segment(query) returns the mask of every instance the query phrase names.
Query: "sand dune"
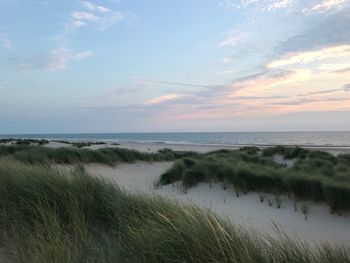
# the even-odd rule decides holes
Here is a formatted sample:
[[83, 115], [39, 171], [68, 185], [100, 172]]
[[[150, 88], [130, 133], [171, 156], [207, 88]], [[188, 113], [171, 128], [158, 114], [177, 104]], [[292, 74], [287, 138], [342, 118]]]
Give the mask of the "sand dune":
[[265, 202], [261, 204], [257, 193], [251, 193], [237, 198], [231, 189], [223, 190], [220, 184], [214, 185], [211, 189], [208, 184], [200, 184], [196, 187], [190, 189], [186, 195], [179, 184], [164, 186], [160, 189], [155, 189], [154, 184], [162, 173], [171, 166], [171, 162], [155, 163], [145, 163], [141, 162], [132, 164], [122, 164], [114, 168], [106, 166], [92, 164], [87, 166], [88, 172], [96, 176], [114, 181], [120, 186], [128, 190], [137, 191], [142, 191], [160, 195], [186, 203], [190, 203], [198, 205], [202, 207], [211, 209], [221, 216], [229, 218], [234, 223], [247, 227], [251, 227], [261, 232], [272, 234], [274, 230], [274, 225], [276, 225], [287, 234], [291, 236], [298, 235], [302, 240], [313, 241], [346, 242], [350, 244], [350, 218], [345, 216], [330, 215], [328, 206], [312, 204], [308, 221], [306, 221], [301, 211], [295, 212], [293, 202], [283, 197], [282, 209], [277, 209], [274, 203], [272, 208]]

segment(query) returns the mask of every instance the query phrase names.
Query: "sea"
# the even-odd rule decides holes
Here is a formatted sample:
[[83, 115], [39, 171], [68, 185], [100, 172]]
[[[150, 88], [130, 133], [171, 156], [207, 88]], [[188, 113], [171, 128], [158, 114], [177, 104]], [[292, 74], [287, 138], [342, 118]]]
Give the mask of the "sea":
[[190, 132], [146, 133], [85, 133], [63, 134], [12, 134], [0, 135], [0, 138], [17, 138], [40, 139], [58, 140], [81, 141], [94, 141], [117, 142], [162, 143], [169, 144], [197, 144], [220, 145], [253, 145], [260, 146], [277, 145], [296, 146], [339, 147], [350, 147], [350, 131], [330, 131], [328, 132]]

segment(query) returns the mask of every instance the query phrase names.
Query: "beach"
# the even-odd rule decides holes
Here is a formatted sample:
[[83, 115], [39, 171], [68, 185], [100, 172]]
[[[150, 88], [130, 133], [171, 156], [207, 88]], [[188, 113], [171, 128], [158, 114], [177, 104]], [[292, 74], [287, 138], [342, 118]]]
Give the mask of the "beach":
[[[310, 242], [327, 242], [345, 244], [350, 242], [350, 218], [346, 215], [339, 216], [330, 213], [329, 208], [324, 204], [311, 204], [309, 219], [305, 219], [300, 207], [300, 202], [298, 211], [294, 211], [294, 202], [286, 196], [282, 196], [282, 206], [278, 210], [275, 204], [269, 206], [266, 201], [261, 204], [258, 193], [248, 193], [237, 198], [232, 188], [224, 190], [220, 183], [215, 184], [211, 187], [206, 183], [201, 183], [185, 192], [182, 188], [180, 182], [159, 187], [155, 186], [161, 175], [171, 167], [174, 162], [137, 162], [135, 163], [121, 163], [113, 167], [99, 164], [90, 164], [84, 165], [89, 174], [111, 181], [128, 191], [137, 192], [143, 192], [153, 195], [158, 195], [187, 204], [193, 204], [213, 211], [220, 216], [228, 219], [235, 224], [247, 228], [251, 228], [259, 232], [271, 235], [278, 235], [279, 230], [291, 237]], [[89, 146], [86, 148], [97, 149], [115, 147], [135, 150], [143, 152], [154, 152], [166, 148], [178, 151], [192, 151], [204, 153], [221, 149], [227, 149], [236, 150], [244, 146], [225, 145], [199, 145], [131, 142], [120, 142], [119, 145], [106, 144]], [[335, 155], [349, 153], [350, 149], [346, 147], [314, 147], [310, 149], [327, 151]], [[60, 147], [64, 145], [52, 141], [47, 147]], [[59, 165], [60, 170], [73, 167]], [[283, 162], [279, 157], [274, 161]]]
[[[316, 262], [346, 262], [347, 254], [342, 254], [350, 245], [350, 220], [349, 193], [347, 183], [350, 158], [348, 147], [276, 147], [272, 145], [226, 145], [127, 141], [45, 140], [4, 139], [0, 143], [0, 175], [3, 199], [7, 202], [3, 212], [4, 224], [22, 237], [15, 240], [9, 236], [0, 255], [9, 258], [23, 254], [11, 254], [13, 248], [32, 247], [29, 253], [33, 259], [36, 255], [34, 246], [39, 245], [46, 254], [49, 242], [56, 246], [52, 252], [60, 257], [69, 255], [72, 243], [85, 246], [95, 253], [105, 253], [112, 242], [117, 246], [110, 250], [118, 260], [136, 256], [141, 258], [145, 257], [144, 251], [150, 251], [150, 258], [161, 255], [157, 262], [163, 262], [163, 253], [175, 247], [173, 258], [201, 258], [198, 262], [203, 262], [209, 255], [215, 263], [218, 258], [227, 258], [230, 263], [236, 254], [231, 254], [235, 248], [240, 247], [239, 256], [249, 253], [243, 262], [261, 262], [251, 258], [258, 250], [267, 259], [281, 254], [279, 262], [301, 262], [284, 256], [299, 253], [302, 257], [314, 255]], [[27, 225], [26, 219], [35, 224], [28, 232], [18, 231]], [[178, 245], [184, 248], [185, 254], [177, 252]], [[78, 246], [74, 253], [84, 256]], [[64, 244], [64, 254], [60, 254], [60, 244]], [[33, 243], [27, 236], [32, 237], [40, 243]], [[189, 245], [194, 245], [193, 250], [187, 250]], [[160, 255], [153, 250], [159, 247]], [[36, 228], [39, 223], [42, 230]], [[222, 245], [227, 246], [223, 252]], [[23, 216], [30, 213], [31, 217]]]
[[139, 162], [132, 164], [121, 164], [115, 167], [94, 164], [86, 165], [87, 172], [92, 175], [115, 182], [119, 186], [133, 192], [145, 192], [152, 195], [159, 195], [173, 200], [177, 200], [186, 204], [194, 204], [206, 209], [210, 209], [219, 215], [230, 220], [233, 224], [248, 228], [252, 228], [265, 234], [276, 235], [276, 227], [290, 237], [297, 237], [305, 241], [314, 242], [327, 242], [345, 244], [350, 242], [350, 218], [347, 216], [330, 215], [328, 206], [320, 204], [311, 204], [309, 219], [305, 220], [301, 211], [294, 212], [293, 203], [287, 196], [283, 196], [283, 201], [281, 209], [277, 209], [274, 204], [271, 208], [266, 202], [260, 203], [258, 193], [250, 193], [237, 198], [232, 189], [228, 189], [224, 190], [219, 183], [210, 188], [208, 184], [203, 183], [193, 188], [189, 189], [187, 193], [184, 192], [179, 183], [155, 188], [155, 184], [161, 174], [171, 167], [172, 162], [152, 163]]

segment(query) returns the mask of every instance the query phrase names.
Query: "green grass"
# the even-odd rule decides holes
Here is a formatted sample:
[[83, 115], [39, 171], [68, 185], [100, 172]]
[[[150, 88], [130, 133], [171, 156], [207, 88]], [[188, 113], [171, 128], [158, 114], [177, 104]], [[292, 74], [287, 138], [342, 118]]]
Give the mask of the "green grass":
[[104, 145], [107, 143], [103, 142], [71, 142], [70, 144], [74, 147], [79, 148], [88, 147], [94, 145]]
[[30, 145], [34, 144], [39, 145], [44, 145], [49, 143], [49, 141], [44, 139], [36, 140], [38, 139], [19, 139], [9, 138], [7, 139], [0, 139], [0, 144], [9, 143], [16, 145]]
[[0, 258], [6, 262], [200, 262], [279, 263], [350, 262], [350, 251], [348, 247], [337, 247], [325, 244], [310, 248], [304, 243], [290, 239], [281, 233], [279, 238], [273, 238], [239, 228], [207, 211], [160, 198], [136, 193], [132, 194], [124, 192], [111, 183], [87, 175], [80, 165], [70, 174], [62, 174], [49, 166], [24, 164], [4, 157], [0, 162]]
[[5, 146], [0, 144], [0, 157], [10, 156], [17, 160], [27, 163], [32, 164], [58, 163], [63, 164], [90, 163], [98, 163], [111, 165], [120, 162], [149, 161], [170, 161], [189, 156], [195, 156], [198, 154], [191, 152], [176, 152], [168, 149], [164, 149], [154, 153], [144, 153], [132, 150], [117, 148], [102, 148], [97, 150], [70, 148], [66, 147], [58, 148], [54, 148], [35, 146], [21, 145]]
[[[254, 147], [252, 148], [246, 147], [236, 151], [228, 150], [222, 150], [198, 155], [191, 158], [183, 158], [175, 162], [173, 166], [160, 177], [159, 184], [169, 184], [177, 181], [181, 181], [185, 189], [193, 186], [201, 182], [222, 182], [236, 191], [237, 195], [251, 191], [266, 193], [284, 193], [289, 195], [293, 194], [294, 198], [301, 200], [319, 202], [324, 202], [329, 205], [331, 212], [342, 213], [350, 211], [350, 155], [340, 155], [337, 157], [325, 152], [315, 151], [310, 151], [299, 148], [287, 148], [279, 146], [260, 151]], [[274, 162], [272, 157], [277, 154], [296, 160], [292, 167]]]

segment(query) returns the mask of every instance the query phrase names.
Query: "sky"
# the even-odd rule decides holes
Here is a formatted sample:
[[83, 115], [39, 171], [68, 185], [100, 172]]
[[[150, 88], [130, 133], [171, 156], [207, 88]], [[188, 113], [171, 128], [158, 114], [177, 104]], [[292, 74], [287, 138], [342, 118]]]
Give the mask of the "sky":
[[350, 0], [143, 0], [0, 0], [0, 134], [27, 133], [134, 132], [225, 131], [281, 131], [350, 130]]

